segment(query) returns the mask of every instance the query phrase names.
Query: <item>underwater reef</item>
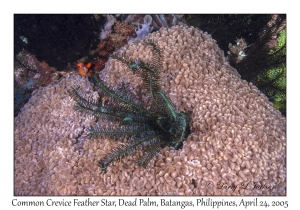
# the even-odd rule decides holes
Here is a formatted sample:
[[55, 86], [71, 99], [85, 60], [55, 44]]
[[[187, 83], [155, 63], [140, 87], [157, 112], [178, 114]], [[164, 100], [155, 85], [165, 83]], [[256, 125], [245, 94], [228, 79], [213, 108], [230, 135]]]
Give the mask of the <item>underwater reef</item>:
[[227, 52], [230, 65], [236, 69], [243, 79], [254, 84], [261, 91], [265, 94], [278, 110], [284, 115], [286, 114], [286, 38], [285, 34], [286, 22], [286, 14], [280, 14], [223, 14], [191, 15], [185, 15], [186, 24], [194, 26], [208, 32], [213, 38], [217, 40], [219, 47], [225, 52]]
[[143, 104], [138, 101], [128, 88], [129, 84], [123, 84], [121, 88], [116, 90], [114, 86], [108, 87], [103, 80], [101, 80], [97, 74], [93, 74], [92, 81], [101, 97], [97, 101], [86, 97], [84, 92], [79, 88], [72, 88], [70, 94], [76, 102], [75, 109], [87, 115], [109, 120], [113, 121], [120, 126], [118, 128], [96, 127], [91, 126], [89, 130], [91, 138], [112, 138], [123, 139], [123, 143], [118, 148], [114, 148], [105, 158], [99, 161], [99, 165], [106, 174], [107, 167], [116, 161], [120, 161], [124, 157], [133, 154], [138, 150], [142, 150], [146, 153], [139, 159], [138, 164], [141, 166], [146, 167], [151, 158], [162, 148], [168, 146], [172, 146], [176, 149], [182, 148], [183, 142], [189, 133], [189, 118], [187, 114], [180, 112], [176, 112], [174, 105], [161, 89], [160, 81], [160, 77], [162, 66], [162, 52], [156, 43], [150, 40], [143, 41], [152, 47], [152, 59], [150, 63], [145, 63], [139, 59], [135, 60], [129, 60], [123, 55], [112, 54], [111, 58], [119, 61], [124, 64], [124, 68], [132, 72], [138, 77], [143, 80], [144, 88], [148, 90], [148, 95], [151, 99], [151, 103]]
[[65, 70], [69, 64], [74, 62], [86, 55], [89, 51], [93, 50], [97, 47], [100, 30], [99, 26], [103, 26], [106, 20], [103, 16], [87, 14], [14, 14], [14, 49], [15, 55], [24, 49], [37, 57], [38, 61], [45, 61], [49, 66], [53, 66], [59, 71]]
[[125, 14], [121, 15], [115, 15], [123, 21], [129, 23], [138, 27], [144, 24], [147, 24], [151, 29], [152, 30], [158, 29], [162, 27], [167, 28], [177, 25], [181, 16], [180, 15], [168, 14], [169, 15], [165, 14], [145, 14]]
[[[15, 119], [14, 195], [286, 195], [286, 120], [267, 98], [256, 86], [242, 79], [238, 72], [226, 60], [224, 53], [210, 35], [193, 27], [175, 26], [168, 29], [164, 28], [150, 34], [145, 38], [155, 41], [163, 53], [160, 79], [161, 89], [174, 105], [176, 112], [190, 113], [189, 124], [191, 131], [180, 150], [168, 145], [162, 149], [149, 162], [146, 168], [139, 166], [135, 161], [143, 154], [141, 150], [109, 165], [105, 174], [99, 166], [97, 162], [123, 143], [125, 139], [114, 139], [106, 137], [90, 139], [89, 135], [89, 126], [99, 126], [109, 129], [118, 127], [116, 123], [99, 117], [87, 116], [73, 110], [76, 103], [69, 93], [71, 87], [79, 87], [90, 100], [98, 101], [101, 97], [87, 77], [72, 73], [32, 92], [32, 96]], [[103, 70], [99, 74], [99, 78], [108, 86], [119, 90], [124, 84], [128, 84], [128, 89], [135, 99], [148, 105], [151, 100], [142, 80], [117, 59], [109, 58]], [[120, 48], [117, 53], [133, 61], [137, 60], [150, 64], [153, 57], [153, 49], [142, 40], [136, 40]], [[244, 189], [245, 183], [249, 183], [249, 189]], [[254, 183], [266, 187], [253, 187]], [[235, 190], [229, 187], [219, 186], [238, 186]]]

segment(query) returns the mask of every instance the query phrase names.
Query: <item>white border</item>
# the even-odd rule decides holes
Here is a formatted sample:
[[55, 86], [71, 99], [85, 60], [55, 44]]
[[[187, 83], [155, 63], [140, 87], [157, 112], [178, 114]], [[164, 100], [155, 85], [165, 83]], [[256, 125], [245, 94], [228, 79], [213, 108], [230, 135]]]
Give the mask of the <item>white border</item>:
[[[290, 208], [297, 206], [298, 193], [300, 188], [298, 176], [300, 172], [299, 167], [299, 143], [300, 141], [298, 131], [300, 127], [298, 123], [300, 106], [299, 101], [300, 96], [298, 88], [296, 84], [299, 84], [300, 75], [299, 60], [299, 44], [300, 40], [299, 31], [299, 13], [296, 4], [290, 2], [274, 0], [228, 1], [221, 0], [209, 1], [167, 1], [157, 0], [143, 1], [139, 0], [129, 1], [116, 0], [106, 1], [60, 1], [56, 0], [46, 1], [18, 0], [7, 3], [1, 3], [1, 16], [0, 20], [1, 26], [1, 79], [0, 83], [1, 99], [1, 107], [0, 111], [1, 123], [1, 134], [0, 138], [1, 144], [0, 148], [1, 160], [1, 178], [0, 193], [1, 201], [0, 205], [7, 209], [13, 208], [12, 203], [12, 199], [27, 200], [45, 200], [49, 198], [59, 200], [67, 199], [72, 201], [75, 197], [14, 197], [13, 194], [13, 14], [18, 13], [87, 13], [95, 14], [102, 13], [177, 13], [181, 14], [194, 13], [218, 13], [222, 14], [227, 13], [237, 14], [246, 13], [287, 13], [287, 162], [287, 196], [281, 197], [258, 197], [269, 202], [273, 200], [288, 200]], [[238, 202], [245, 197], [213, 197], [213, 199], [229, 199]], [[194, 200], [199, 197], [171, 197], [177, 200]], [[107, 198], [117, 200], [118, 198], [131, 199], [135, 197], [109, 197]], [[162, 197], [151, 197], [151, 199], [159, 201]], [[95, 200], [99, 200], [106, 197], [91, 197]], [[20, 209], [33, 209], [33, 207], [23, 207]], [[72, 209], [82, 209], [85, 207], [72, 207]], [[250, 200], [256, 197], [246, 197], [244, 198]], [[68, 207], [56, 207], [59, 209], [64, 209]], [[77, 197], [83, 199], [88, 197]], [[95, 207], [98, 209], [104, 207]]]

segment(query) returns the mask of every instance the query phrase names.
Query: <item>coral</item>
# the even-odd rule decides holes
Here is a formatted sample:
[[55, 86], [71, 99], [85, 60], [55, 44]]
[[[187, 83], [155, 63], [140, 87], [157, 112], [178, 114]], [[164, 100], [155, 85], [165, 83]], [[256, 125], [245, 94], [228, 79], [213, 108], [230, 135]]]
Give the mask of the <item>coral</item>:
[[109, 37], [109, 42], [114, 48], [118, 49], [123, 46], [127, 43], [127, 37], [124, 37], [123, 35], [116, 33], [112, 34], [110, 34]]
[[142, 24], [141, 28], [139, 27], [136, 31], [136, 37], [134, 38], [130, 38], [130, 41], [133, 41], [137, 39], [143, 39], [150, 33], [150, 29], [148, 24]]
[[[104, 104], [102, 99], [95, 101], [84, 97], [81, 90], [73, 88], [71, 95], [76, 102], [76, 109], [86, 114], [104, 119], [106, 118], [118, 123], [120, 126], [116, 128], [91, 127], [89, 130], [91, 138], [107, 137], [105, 138], [129, 138], [127, 142], [116, 148], [105, 157], [99, 161], [99, 165], [105, 173], [108, 166], [115, 161], [119, 161], [124, 157], [133, 153], [137, 150], [141, 149], [148, 152], [139, 159], [138, 165], [145, 167], [154, 155], [159, 151], [161, 147], [172, 146], [176, 149], [182, 148], [182, 144], [189, 132], [188, 120], [188, 116], [182, 112], [177, 113], [173, 105], [168, 98], [160, 88], [160, 76], [162, 65], [161, 61], [162, 53], [158, 46], [150, 40], [145, 41], [145, 43], [152, 46], [153, 57], [151, 63], [147, 64], [140, 60], [130, 61], [116, 55], [112, 55], [111, 58], [118, 60], [125, 65], [128, 69], [143, 80], [144, 86], [148, 91], [148, 95], [152, 100], [152, 106], [149, 104], [144, 105], [135, 101], [133, 96], [127, 90], [125, 85], [121, 89], [116, 91], [111, 88], [106, 86], [102, 80], [98, 79], [96, 75], [92, 78], [95, 85], [98, 89], [98, 93], [110, 103]], [[151, 109], [147, 109], [147, 107], [151, 106]]]
[[97, 72], [98, 71], [100, 71], [104, 69], [106, 61], [108, 60], [104, 58], [99, 58], [101, 59], [97, 59], [96, 61], [93, 69]]
[[[105, 66], [105, 64], [109, 56], [109, 54], [123, 46], [127, 43], [127, 40], [133, 37], [136, 37], [135, 28], [127, 23], [117, 21], [112, 15], [106, 15], [107, 21], [100, 35], [101, 41], [98, 45], [97, 49], [90, 51], [88, 56], [86, 56], [78, 61], [78, 71], [81, 75], [90, 77], [93, 72], [98, 72], [102, 70]], [[92, 63], [91, 68], [86, 68], [87, 63]]]
[[112, 28], [116, 21], [115, 17], [114, 17], [111, 15], [106, 15], [107, 22], [104, 24], [104, 28], [102, 30], [100, 34], [100, 39], [102, 40], [108, 37], [108, 35], [112, 33]]
[[114, 32], [118, 34], [120, 34], [126, 37], [130, 36], [134, 36], [135, 31], [134, 27], [128, 24], [129, 23], [121, 22], [116, 22], [114, 28]]
[[[47, 63], [43, 61], [43, 62], [38, 61], [36, 57], [25, 50], [22, 50], [16, 57], [16, 61], [18, 62], [15, 67], [15, 79], [19, 84], [20, 85], [24, 85], [24, 82], [27, 82], [26, 87], [27, 85], [27, 89], [33, 90], [42, 85], [48, 85], [54, 79], [52, 78], [56, 78], [56, 74], [54, 74], [58, 71], [53, 67], [50, 67]], [[32, 84], [29, 85], [28, 82]]]
[[111, 15], [106, 15], [107, 19], [107, 21], [101, 33], [100, 37], [101, 41], [108, 41], [110, 45], [118, 49], [123, 46], [127, 43], [127, 38], [130, 37], [134, 37], [136, 36], [134, 27], [125, 22], [120, 22], [115, 19], [116, 18]]
[[259, 31], [266, 26], [267, 23], [270, 19], [270, 15], [246, 14], [206, 14], [204, 15], [190, 14], [185, 16], [187, 24], [192, 26], [197, 27], [204, 31], [207, 31], [213, 38], [217, 40], [218, 45], [224, 52], [228, 52], [228, 43], [234, 43], [235, 38], [243, 37], [248, 44], [252, 44], [257, 38], [257, 35]]
[[[275, 105], [274, 97], [278, 99], [276, 96], [276, 90], [278, 87], [281, 93], [285, 92], [285, 87], [283, 88], [272, 84], [278, 84], [278, 82], [270, 80], [270, 79], [266, 80], [269, 71], [273, 69], [278, 72], [276, 69], [282, 69], [285, 64], [285, 48], [283, 45], [281, 50], [277, 49], [278, 53], [270, 55], [270, 50], [274, 51], [278, 42], [277, 37], [286, 26], [286, 14], [258, 15], [235, 15], [231, 14], [229, 15], [187, 15], [186, 17], [187, 23], [198, 27], [211, 34], [213, 38], [217, 40], [219, 47], [228, 53], [228, 58], [231, 65], [238, 71], [242, 78], [256, 85], [259, 89], [261, 91], [268, 96], [270, 101], [274, 102], [274, 106], [278, 107], [279, 104]], [[233, 42], [237, 37], [243, 37], [242, 39], [238, 39], [235, 41], [242, 40], [249, 46], [234, 45], [228, 42]], [[279, 108], [284, 115], [285, 113], [285, 109], [280, 104]], [[272, 91], [266, 90], [268, 89], [272, 89]], [[286, 74], [282, 73], [283, 77]], [[284, 105], [286, 103], [282, 101]]]
[[134, 27], [128, 24], [129, 23], [119, 22], [117, 21], [114, 26], [114, 28], [113, 32], [106, 37], [105, 41], [108, 41], [110, 45], [114, 47], [116, 50], [125, 45], [126, 44], [129, 37], [136, 37], [136, 35]]
[[108, 58], [109, 53], [112, 53], [114, 50], [113, 46], [107, 41], [101, 41], [99, 45], [98, 44], [99, 53], [100, 57], [107, 58]]
[[[275, 49], [278, 42], [277, 37], [278, 39], [278, 35], [286, 28], [286, 20], [279, 17], [281, 16], [274, 14], [271, 16], [271, 20], [267, 23], [267, 29], [264, 30], [260, 35], [260, 40], [261, 40], [265, 39], [266, 36], [268, 40], [269, 39], [265, 45], [271, 50], [273, 50]], [[278, 47], [277, 48], [278, 50]]]
[[162, 27], [169, 28], [178, 24], [178, 20], [180, 19], [180, 15], [176, 15], [170, 14], [166, 15], [160, 14], [161, 15], [155, 14], [148, 15], [136, 14], [130, 14], [128, 15], [121, 15], [121, 21], [123, 21], [129, 23], [138, 27], [141, 25], [146, 24], [152, 29], [157, 28], [157, 29]]
[[[88, 98], [96, 101], [101, 97], [92, 87], [87, 78], [76, 75], [70, 75], [52, 83], [46, 87], [35, 90], [33, 95], [15, 119], [15, 156], [14, 191], [16, 195], [286, 195], [286, 122], [283, 116], [253, 84], [241, 79], [237, 71], [227, 63], [223, 53], [209, 35], [195, 28], [177, 26], [169, 29], [162, 28], [156, 32], [150, 34], [145, 38], [154, 40], [165, 55], [162, 59], [161, 88], [174, 105], [176, 112], [191, 112], [191, 133], [183, 143], [182, 149], [176, 150], [172, 147], [165, 147], [149, 162], [147, 168], [137, 166], [135, 160], [142, 154], [139, 150], [136, 154], [125, 157], [107, 168], [107, 173], [101, 174], [102, 170], [97, 165], [98, 160], [103, 158], [112, 150], [120, 145], [118, 141], [113, 141], [109, 138], [88, 139], [88, 126], [104, 126], [111, 128], [117, 127], [115, 123], [93, 117], [86, 117], [73, 110], [74, 103], [67, 92], [68, 88], [78, 86], [83, 90]], [[114, 86], [116, 90], [124, 84], [129, 84], [128, 88], [137, 100], [147, 103], [150, 99], [141, 80], [116, 59], [109, 59], [104, 69], [100, 73], [100, 77], [107, 86]], [[121, 48], [117, 53], [126, 55], [128, 59], [150, 62], [153, 57], [151, 47], [140, 41], [134, 41]], [[252, 189], [254, 182], [265, 187], [257, 187], [252, 190], [242, 188], [247, 182]], [[220, 186], [228, 186], [238, 186], [234, 189]]]
[[15, 90], [14, 97], [15, 95], [14, 105], [15, 117], [19, 112], [20, 108], [25, 104], [30, 97], [32, 91], [33, 91], [41, 86], [46, 86], [51, 82], [59, 77], [59, 72], [55, 68], [51, 67], [45, 62], [41, 62], [37, 60], [36, 56], [30, 53], [23, 49], [22, 51], [18, 53], [15, 59], [14, 74]]
[[237, 69], [243, 78], [257, 86], [270, 100], [275, 103], [274, 99], [280, 100], [282, 104], [278, 107], [278, 102], [276, 106], [280, 109], [283, 114], [285, 114], [285, 109], [286, 87], [285, 83], [286, 77], [286, 48], [285, 35], [286, 20], [277, 15], [272, 15], [271, 20], [267, 23], [265, 28], [261, 31], [259, 36], [256, 41], [250, 44], [250, 46], [245, 49], [246, 56], [239, 60], [237, 59], [230, 59], [232, 66]]
[[108, 60], [109, 54], [113, 52], [114, 51], [114, 47], [107, 41], [103, 40], [98, 44], [97, 49], [96, 49], [89, 52], [88, 56], [83, 57], [82, 59], [78, 60], [77, 66], [77, 70], [80, 75], [84, 76], [91, 77], [94, 72], [98, 72], [102, 70], [105, 66], [106, 61]]

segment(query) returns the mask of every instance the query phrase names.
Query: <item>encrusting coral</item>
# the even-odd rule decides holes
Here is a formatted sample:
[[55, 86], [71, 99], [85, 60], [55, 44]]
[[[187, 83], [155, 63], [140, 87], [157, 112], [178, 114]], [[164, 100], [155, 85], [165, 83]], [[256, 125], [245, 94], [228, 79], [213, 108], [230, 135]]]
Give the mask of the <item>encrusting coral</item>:
[[[146, 168], [138, 166], [135, 161], [141, 153], [128, 156], [108, 167], [107, 173], [101, 174], [102, 170], [97, 165], [98, 160], [104, 157], [113, 149], [118, 147], [119, 142], [106, 138], [90, 140], [87, 135], [89, 126], [100, 125], [111, 129], [116, 125], [100, 118], [86, 117], [74, 111], [75, 102], [71, 100], [67, 90], [71, 87], [78, 86], [94, 101], [100, 97], [86, 78], [72, 74], [52, 83], [46, 87], [35, 90], [32, 97], [15, 120], [15, 174], [14, 191], [16, 195], [286, 195], [286, 120], [254, 85], [241, 79], [239, 75], [226, 61], [223, 53], [209, 35], [192, 27], [175, 26], [169, 29], [162, 28], [146, 37], [156, 42], [165, 55], [162, 59], [163, 67], [160, 77], [162, 89], [171, 100], [178, 112], [191, 112], [191, 133], [183, 144], [183, 149], [176, 150], [172, 147], [165, 147], [151, 160]], [[100, 77], [108, 85], [118, 88], [123, 84], [129, 84], [129, 88], [136, 98], [145, 102], [149, 101], [141, 80], [125, 68], [122, 63], [114, 59], [109, 59], [104, 70], [100, 73]], [[125, 55], [131, 60], [139, 60], [150, 63], [152, 56], [151, 48], [140, 40], [129, 43], [117, 52]]]

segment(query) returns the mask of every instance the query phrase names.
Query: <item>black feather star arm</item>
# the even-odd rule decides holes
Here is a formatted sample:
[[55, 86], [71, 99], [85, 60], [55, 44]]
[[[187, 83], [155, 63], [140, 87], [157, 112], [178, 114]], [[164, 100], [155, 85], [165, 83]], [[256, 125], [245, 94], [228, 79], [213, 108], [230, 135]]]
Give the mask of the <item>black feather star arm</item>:
[[141, 135], [145, 133], [150, 132], [152, 131], [150, 127], [146, 125], [141, 124], [137, 124], [135, 125], [123, 125], [121, 126], [117, 129], [109, 129], [98, 127], [91, 127], [89, 130], [90, 133], [89, 133], [92, 138], [102, 137], [113, 138], [124, 138], [128, 136], [134, 136]]
[[[104, 158], [98, 162], [99, 167], [101, 167], [104, 173], [105, 171], [106, 173], [107, 166], [111, 163], [115, 161], [119, 161], [122, 158], [128, 155], [135, 153], [137, 150], [149, 147], [151, 144], [151, 146], [157, 142], [159, 142], [159, 140], [156, 135], [154, 131], [145, 136], [143, 134], [143, 138], [135, 138], [129, 142], [128, 143], [124, 143], [119, 146], [115, 149], [114, 149]], [[142, 166], [144, 165], [139, 164]]]
[[118, 122], [113, 128], [94, 127], [90, 127], [89, 132], [90, 137], [94, 139], [100, 138], [119, 139], [127, 139], [120, 145], [114, 149], [97, 163], [104, 173], [107, 171], [107, 167], [117, 161], [140, 150], [144, 151], [143, 155], [137, 160], [138, 164], [145, 168], [149, 162], [157, 153], [162, 148], [166, 146], [171, 146], [177, 149], [182, 148], [183, 142], [190, 132], [189, 125], [189, 116], [184, 113], [176, 111], [175, 107], [171, 101], [161, 89], [161, 85], [160, 75], [162, 67], [162, 59], [163, 53], [157, 44], [152, 40], [145, 40], [145, 44], [150, 46], [152, 51], [152, 58], [150, 63], [146, 63], [140, 60], [130, 60], [112, 53], [111, 58], [117, 60], [125, 65], [128, 71], [132, 71], [136, 76], [141, 78], [143, 82], [143, 86], [147, 91], [152, 101], [151, 109], [148, 105], [136, 100], [125, 84], [120, 89], [114, 89], [108, 86], [95, 74], [91, 80], [98, 90], [99, 95], [104, 96], [110, 102], [106, 103], [100, 98], [98, 101], [85, 97], [80, 88], [73, 88], [69, 93], [76, 103], [75, 109], [89, 115]]

